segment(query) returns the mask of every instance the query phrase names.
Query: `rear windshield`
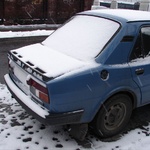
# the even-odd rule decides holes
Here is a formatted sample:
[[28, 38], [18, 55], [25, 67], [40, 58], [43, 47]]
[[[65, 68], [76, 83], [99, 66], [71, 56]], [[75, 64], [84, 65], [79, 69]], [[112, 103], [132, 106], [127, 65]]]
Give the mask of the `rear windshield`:
[[116, 32], [119, 28], [120, 27], [119, 23], [115, 22], [114, 21], [102, 18], [90, 16], [79, 16], [81, 15], [74, 17], [73, 19], [57, 30], [46, 39], [43, 43], [45, 45], [51, 48], [64, 54], [80, 60], [84, 60], [86, 61], [92, 59], [93, 59], [101, 52], [103, 48]]

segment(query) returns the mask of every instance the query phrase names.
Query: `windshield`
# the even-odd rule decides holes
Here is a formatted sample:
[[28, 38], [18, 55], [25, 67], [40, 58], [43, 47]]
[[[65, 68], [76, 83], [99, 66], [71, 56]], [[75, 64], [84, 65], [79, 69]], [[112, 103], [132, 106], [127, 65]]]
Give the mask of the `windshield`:
[[55, 50], [72, 57], [80, 60], [84, 60], [86, 61], [92, 59], [93, 59], [101, 52], [103, 48], [112, 37], [118, 29], [120, 25], [118, 23], [111, 20], [106, 19], [97, 17], [89, 16], [82, 16], [80, 15], [73, 18], [73, 19], [57, 30], [46, 39], [43, 43], [45, 45]]

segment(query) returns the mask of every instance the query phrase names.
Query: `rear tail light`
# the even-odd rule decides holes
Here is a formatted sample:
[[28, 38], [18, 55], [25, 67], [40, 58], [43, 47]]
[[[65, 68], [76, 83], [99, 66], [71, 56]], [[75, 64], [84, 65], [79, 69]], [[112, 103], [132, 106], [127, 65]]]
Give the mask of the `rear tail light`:
[[49, 103], [49, 99], [48, 95], [43, 93], [39, 91], [39, 98], [43, 100], [47, 103]]
[[30, 80], [27, 80], [27, 84], [30, 85], [30, 89], [31, 93], [37, 97], [41, 100], [47, 103], [50, 103], [49, 99], [48, 92], [47, 88], [38, 83], [32, 79], [28, 79]]

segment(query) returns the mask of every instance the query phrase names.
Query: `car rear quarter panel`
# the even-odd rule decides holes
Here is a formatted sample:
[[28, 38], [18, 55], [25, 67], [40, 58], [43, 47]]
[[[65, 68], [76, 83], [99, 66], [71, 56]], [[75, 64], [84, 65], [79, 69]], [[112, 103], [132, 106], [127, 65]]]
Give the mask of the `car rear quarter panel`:
[[[90, 122], [98, 111], [101, 106], [109, 97], [118, 92], [123, 91], [129, 91], [133, 93], [137, 93], [140, 91], [139, 90], [136, 85], [135, 85], [131, 79], [130, 72], [129, 68], [125, 65], [123, 70], [121, 67], [115, 66], [105, 66], [99, 65], [99, 67], [87, 70], [86, 71], [63, 78], [59, 77], [58, 79], [54, 79], [53, 81], [49, 82], [48, 87], [50, 95], [50, 112], [53, 113], [60, 113], [65, 112], [74, 111], [82, 109], [84, 110], [84, 114], [81, 119], [81, 122]], [[102, 80], [100, 74], [103, 69], [107, 69], [109, 73], [109, 78], [106, 80]]]
[[89, 70], [63, 78], [59, 77], [58, 79], [55, 79], [48, 84], [48, 86], [50, 93], [50, 111], [54, 113], [58, 113], [65, 112], [73, 111], [81, 109], [84, 109], [85, 112], [83, 118], [81, 119], [85, 120], [83, 121], [88, 120], [90, 112], [91, 110], [92, 112], [95, 107], [95, 105], [99, 99], [99, 89], [101, 84], [101, 80], [99, 74], [99, 72], [92, 70], [94, 69], [89, 69]]

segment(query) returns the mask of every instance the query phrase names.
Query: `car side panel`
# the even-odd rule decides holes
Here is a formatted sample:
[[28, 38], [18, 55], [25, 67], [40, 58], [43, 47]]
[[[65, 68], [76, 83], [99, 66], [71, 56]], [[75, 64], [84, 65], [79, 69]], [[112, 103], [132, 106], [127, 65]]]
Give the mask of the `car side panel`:
[[[139, 90], [138, 88], [131, 78], [131, 73], [129, 67], [125, 65], [121, 66], [105, 66], [105, 68], [101, 66], [91, 70], [88, 70], [81, 74], [81, 73], [73, 76], [64, 78], [56, 79], [49, 84], [48, 86], [50, 93], [50, 103], [51, 107], [50, 108], [50, 112], [60, 113], [65, 112], [73, 111], [74, 110], [83, 109], [84, 113], [82, 117], [81, 122], [90, 122], [98, 111], [101, 106], [109, 97], [118, 92], [123, 91], [129, 91], [133, 93], [138, 97], [140, 97]], [[109, 74], [108, 79], [104, 81], [101, 77], [101, 73], [103, 70], [107, 70]]]

